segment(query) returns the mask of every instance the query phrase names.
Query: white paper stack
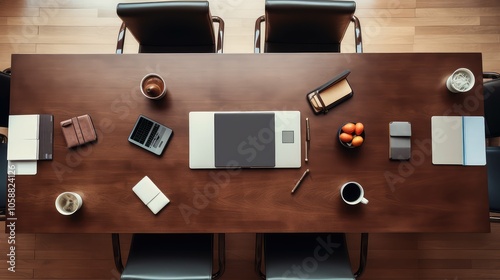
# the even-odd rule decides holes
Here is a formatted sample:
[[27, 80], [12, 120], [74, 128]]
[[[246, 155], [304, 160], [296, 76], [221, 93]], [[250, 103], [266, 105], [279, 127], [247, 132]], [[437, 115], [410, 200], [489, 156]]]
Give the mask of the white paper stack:
[[35, 175], [37, 172], [37, 162], [39, 154], [39, 127], [40, 115], [11, 115], [9, 118], [9, 136], [7, 152], [7, 158], [9, 162], [9, 165], [15, 165], [16, 175]]
[[40, 115], [11, 115], [9, 118], [9, 139], [8, 144], [7, 159], [11, 161], [26, 160], [38, 160], [39, 152], [39, 119]]

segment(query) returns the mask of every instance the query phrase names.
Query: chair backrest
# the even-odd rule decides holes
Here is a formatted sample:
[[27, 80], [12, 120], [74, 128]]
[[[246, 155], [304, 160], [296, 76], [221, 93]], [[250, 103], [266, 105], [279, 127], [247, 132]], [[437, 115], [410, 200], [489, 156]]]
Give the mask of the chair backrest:
[[117, 7], [117, 14], [125, 24], [127, 29], [130, 31], [139, 43], [139, 52], [144, 53], [173, 53], [171, 52], [207, 53], [216, 52], [216, 44], [212, 19], [209, 9], [209, 5], [208, 1], [168, 1], [164, 2], [130, 3], [120, 3]]
[[486, 152], [487, 158], [488, 180], [488, 185], [489, 203], [490, 211], [500, 213], [500, 171], [499, 173], [500, 167], [500, 147], [494, 146], [490, 146], [492, 147], [487, 147]]
[[[316, 234], [306, 233], [293, 233], [275, 234], [265, 234], [264, 239], [264, 249], [266, 266], [266, 271], [265, 275], [266, 279], [345, 279], [355, 279], [351, 266], [345, 235], [342, 233], [320, 233]], [[295, 265], [299, 269], [292, 269]]]
[[265, 8], [265, 21], [266, 23], [264, 52], [340, 52], [340, 44], [356, 10], [356, 4], [354, 1], [304, 0], [267, 0]]
[[10, 102], [10, 75], [0, 71], [0, 127], [7, 127], [8, 125], [9, 108]]
[[123, 266], [119, 234], [112, 234], [113, 250], [116, 268], [121, 274], [121, 280], [144, 279], [160, 279], [164, 280], [187, 279], [196, 279], [217, 280], [222, 276], [225, 270], [225, 234], [221, 233], [217, 234], [217, 249], [218, 271], [212, 272], [214, 252], [214, 234], [134, 234], [132, 240], [125, 269]]
[[[5, 212], [7, 203], [6, 199], [7, 187], [7, 170], [8, 166], [7, 161], [7, 143], [0, 143], [0, 220], [4, 220], [6, 212]], [[0, 71], [0, 128], [8, 126], [8, 122], [10, 99], [10, 75]], [[1, 135], [0, 138], [4, 138]]]
[[485, 99], [484, 100], [484, 109], [486, 128], [486, 137], [500, 137], [500, 82], [500, 78], [485, 82], [483, 86]]

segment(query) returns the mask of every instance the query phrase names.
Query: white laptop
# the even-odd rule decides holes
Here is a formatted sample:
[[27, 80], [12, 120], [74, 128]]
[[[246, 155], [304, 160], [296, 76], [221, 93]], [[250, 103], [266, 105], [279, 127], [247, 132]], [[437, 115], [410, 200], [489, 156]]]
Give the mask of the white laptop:
[[301, 168], [301, 137], [300, 130], [301, 124], [299, 111], [240, 111], [236, 112], [189, 112], [189, 164], [191, 169], [238, 168]]

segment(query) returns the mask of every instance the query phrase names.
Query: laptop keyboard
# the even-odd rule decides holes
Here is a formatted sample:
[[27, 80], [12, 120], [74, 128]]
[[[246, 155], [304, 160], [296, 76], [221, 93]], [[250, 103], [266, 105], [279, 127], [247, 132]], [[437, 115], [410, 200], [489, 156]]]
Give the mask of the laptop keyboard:
[[[131, 137], [131, 139], [138, 142], [142, 144], [145, 142], [149, 132], [153, 126], [153, 122], [150, 121], [144, 118], [140, 118], [136, 127]], [[154, 137], [153, 133], [150, 134]], [[151, 137], [152, 136], [148, 137], [151, 138]]]

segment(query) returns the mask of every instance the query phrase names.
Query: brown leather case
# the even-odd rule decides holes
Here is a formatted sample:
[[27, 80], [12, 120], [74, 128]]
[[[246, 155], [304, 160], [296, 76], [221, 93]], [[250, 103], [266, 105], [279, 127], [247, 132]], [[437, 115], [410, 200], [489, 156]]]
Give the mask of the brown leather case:
[[98, 140], [97, 139], [97, 135], [90, 115], [86, 114], [81, 116], [76, 117], [60, 122], [61, 126], [64, 137], [66, 141], [67, 147], [70, 148], [78, 146]]
[[310, 92], [306, 95], [309, 103], [315, 115], [322, 113], [326, 114], [329, 110], [337, 105], [353, 96], [353, 91], [351, 87], [346, 78], [351, 71], [347, 70], [341, 73], [331, 80]]

